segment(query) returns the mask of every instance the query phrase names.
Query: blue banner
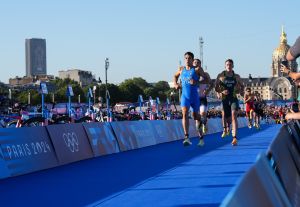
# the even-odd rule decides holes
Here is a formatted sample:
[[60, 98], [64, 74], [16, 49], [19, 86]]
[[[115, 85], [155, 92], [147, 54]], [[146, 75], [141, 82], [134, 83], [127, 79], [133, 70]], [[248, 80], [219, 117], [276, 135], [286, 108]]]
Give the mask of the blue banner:
[[55, 149], [58, 159], [60, 164], [64, 164], [73, 162], [85, 159], [92, 158], [93, 156], [92, 150], [90, 146], [89, 141], [86, 134], [82, 124], [78, 123], [76, 124], [66, 124], [50, 125], [46, 126], [49, 133]]
[[179, 120], [169, 120], [165, 121], [165, 124], [167, 128], [168, 128], [170, 133], [169, 136], [175, 140], [183, 139], [184, 138], [184, 134], [182, 125], [182, 121], [181, 119]]
[[0, 179], [9, 177], [10, 175], [10, 173], [6, 165], [6, 163], [4, 159], [4, 156], [0, 147]]
[[128, 126], [129, 125], [131, 121], [125, 121], [121, 122], [112, 122], [110, 123], [112, 127], [118, 141], [119, 145], [121, 151], [125, 151], [134, 149], [138, 148], [138, 146], [137, 141], [133, 133]]
[[[181, 120], [170, 120], [166, 121], [160, 120], [148, 120], [146, 121], [135, 121], [115, 122], [111, 123], [113, 129], [116, 135], [121, 151], [131, 150], [133, 149], [140, 148], [157, 144], [167, 142], [185, 138], [184, 137], [183, 129]], [[190, 126], [189, 133], [191, 137], [195, 137], [199, 135], [198, 134], [195, 128], [195, 121], [190, 119]]]
[[137, 142], [138, 149], [139, 148], [145, 147], [157, 144], [156, 139], [156, 135], [155, 131], [153, 131], [151, 121], [147, 120], [149, 121], [129, 121], [127, 125], [134, 135]]
[[192, 119], [190, 119], [189, 122], [189, 136], [192, 137], [199, 137], [198, 131], [197, 131], [196, 127], [195, 123], [196, 125], [196, 121]]
[[[155, 143], [155, 139], [153, 137], [153, 133], [150, 128], [146, 128], [150, 126], [146, 123], [142, 123], [148, 121], [124, 121], [122, 122], [112, 122], [111, 125], [116, 136], [118, 141], [119, 145], [121, 151], [125, 151], [147, 146], [152, 145]], [[148, 135], [146, 134], [149, 133]]]
[[58, 164], [53, 147], [45, 127], [25, 127], [23, 128], [6, 128], [0, 129], [0, 144], [3, 156], [3, 157], [10, 172], [11, 176], [19, 175], [23, 174], [53, 167], [57, 166]]
[[157, 143], [161, 143], [168, 142], [178, 139], [173, 135], [171, 129], [167, 126], [166, 122], [168, 121], [158, 120], [154, 120], [152, 121], [148, 121], [151, 125], [152, 129], [150, 130], [153, 131], [155, 134], [155, 138]]
[[103, 122], [105, 123], [83, 123], [84, 128], [86, 131], [88, 137], [95, 157], [108, 154], [117, 153], [120, 151], [119, 148], [118, 143], [113, 133], [111, 125], [107, 122]]

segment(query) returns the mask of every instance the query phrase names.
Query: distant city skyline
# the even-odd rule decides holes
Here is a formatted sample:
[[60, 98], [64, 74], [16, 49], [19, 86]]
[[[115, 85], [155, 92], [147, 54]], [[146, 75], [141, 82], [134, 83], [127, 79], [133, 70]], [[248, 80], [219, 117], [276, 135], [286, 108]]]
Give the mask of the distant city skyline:
[[187, 51], [192, 51], [198, 59], [200, 55], [199, 37], [203, 37], [204, 43], [203, 51], [204, 65], [213, 78], [224, 68], [224, 61], [228, 58], [232, 58], [235, 62], [235, 70], [243, 77], [248, 77], [249, 73], [254, 77], [270, 77], [271, 73], [272, 53], [279, 44], [282, 24], [287, 35], [288, 44], [292, 45], [300, 34], [299, 29], [300, 24], [295, 15], [299, 13], [300, 2], [274, 0], [243, 2], [235, 0], [221, 1], [174, 0], [141, 2], [136, 0], [118, 1], [119, 0], [105, 1], [92, 0], [85, 2], [67, 0], [63, 1], [54, 0], [47, 2], [42, 2], [35, 0], [21, 1], [14, 0], [1, 3], [0, 14], [1, 24], [0, 54], [1, 58], [0, 65], [1, 74], [0, 81], [7, 83], [9, 78], [26, 76], [25, 69], [24, 39], [39, 38], [47, 40], [47, 74], [58, 76], [58, 70], [73, 68], [90, 71], [98, 78], [105, 79], [105, 58], [108, 57], [110, 61], [108, 76], [108, 83], [119, 83], [129, 78], [142, 77], [148, 82], [156, 82], [160, 80], [171, 82], [180, 60], [183, 64], [183, 54]]

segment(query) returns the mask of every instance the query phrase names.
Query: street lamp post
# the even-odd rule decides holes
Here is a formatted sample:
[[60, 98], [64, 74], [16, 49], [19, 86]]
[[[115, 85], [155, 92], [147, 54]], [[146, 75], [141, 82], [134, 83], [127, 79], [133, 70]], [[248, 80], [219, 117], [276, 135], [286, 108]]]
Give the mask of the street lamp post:
[[100, 77], [98, 79], [99, 93], [98, 101], [100, 102], [101, 96], [101, 92], [100, 94], [101, 89], [100, 91], [101, 87], [102, 81]]
[[8, 97], [11, 101], [12, 97], [12, 90], [10, 88], [9, 91]]
[[95, 106], [96, 96], [96, 92], [97, 86], [95, 84], [93, 87], [93, 92], [94, 104]]
[[28, 93], [28, 105], [32, 104], [31, 103], [31, 95], [29, 91]]
[[109, 67], [109, 60], [107, 57], [105, 60], [105, 82], [106, 92], [105, 92], [107, 95], [107, 71]]
[[112, 117], [110, 115], [109, 102], [110, 96], [109, 92], [107, 88], [107, 71], [109, 67], [109, 60], [107, 57], [105, 60], [105, 89], [106, 87], [105, 96], [106, 100], [107, 114], [108, 120], [106, 121], [110, 121]]
[[101, 93], [101, 87], [102, 81], [100, 77], [99, 76], [98, 83], [99, 89], [99, 93], [98, 102], [100, 103], [99, 107], [100, 106], [102, 102]]

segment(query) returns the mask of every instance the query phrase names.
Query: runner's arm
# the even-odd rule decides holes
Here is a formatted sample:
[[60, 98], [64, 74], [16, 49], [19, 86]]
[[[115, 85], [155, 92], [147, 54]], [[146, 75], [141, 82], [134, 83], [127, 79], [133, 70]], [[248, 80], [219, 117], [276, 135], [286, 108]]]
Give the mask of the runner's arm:
[[175, 89], [178, 89], [179, 87], [178, 80], [181, 73], [181, 68], [179, 68], [179, 69], [175, 74], [173, 80], [174, 85]]
[[208, 81], [209, 86], [207, 90], [206, 89], [206, 94], [207, 94], [214, 88], [214, 84], [211, 79], [209, 74], [207, 73], [205, 73], [206, 77]]
[[223, 90], [222, 90], [220, 78], [221, 78], [221, 74], [219, 74], [216, 79], [215, 86], [215, 91], [218, 93], [222, 93]]
[[244, 97], [244, 103], [246, 103], [250, 100], [250, 96], [249, 96], [245, 94]]

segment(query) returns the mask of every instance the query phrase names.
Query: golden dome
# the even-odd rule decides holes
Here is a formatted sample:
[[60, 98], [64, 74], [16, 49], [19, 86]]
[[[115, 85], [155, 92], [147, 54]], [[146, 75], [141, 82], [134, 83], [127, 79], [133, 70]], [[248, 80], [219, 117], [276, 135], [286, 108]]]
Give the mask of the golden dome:
[[279, 47], [276, 48], [273, 53], [273, 57], [280, 58], [280, 59], [285, 58], [286, 55], [290, 47], [287, 43], [287, 36], [285, 32], [284, 31], [283, 26], [282, 29], [280, 39], [280, 43]]

